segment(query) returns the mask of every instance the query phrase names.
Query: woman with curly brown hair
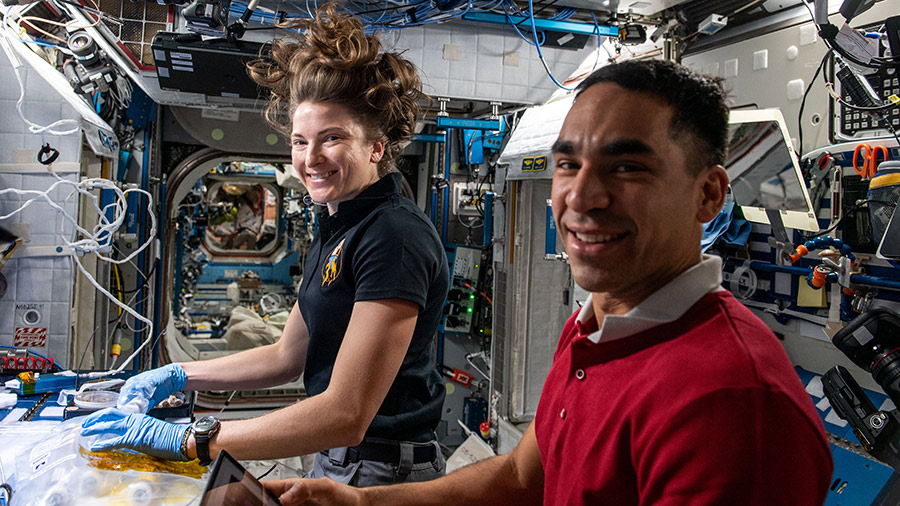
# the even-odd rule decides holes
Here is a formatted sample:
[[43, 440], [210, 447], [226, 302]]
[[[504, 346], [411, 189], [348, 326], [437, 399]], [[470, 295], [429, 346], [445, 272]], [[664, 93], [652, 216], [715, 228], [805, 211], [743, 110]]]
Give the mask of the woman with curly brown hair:
[[[413, 65], [398, 54], [382, 52], [378, 38], [365, 34], [361, 21], [329, 4], [319, 10], [316, 17], [295, 22], [301, 34], [297, 41], [275, 40], [269, 59], [250, 63], [252, 78], [273, 92], [265, 114], [268, 122], [290, 137], [293, 166], [313, 201], [326, 209], [319, 215], [319, 231], [308, 254], [298, 298], [280, 339], [274, 344], [211, 360], [168, 365], [131, 378], [123, 388], [118, 407], [91, 416], [84, 424], [83, 434], [102, 434], [92, 449], [129, 447], [171, 459], [213, 459], [222, 448], [239, 459], [277, 458], [318, 452], [311, 477], [324, 477], [359, 486], [432, 479], [444, 473], [444, 461], [433, 435], [441, 413], [445, 390], [433, 359], [433, 337], [448, 289], [448, 266], [441, 242], [432, 224], [415, 204], [400, 194], [402, 177], [391, 164], [413, 132], [422, 85]], [[250, 389], [281, 384], [303, 374], [309, 399], [257, 418], [220, 423], [208, 416], [191, 426], [167, 424], [140, 413], [177, 389]]]

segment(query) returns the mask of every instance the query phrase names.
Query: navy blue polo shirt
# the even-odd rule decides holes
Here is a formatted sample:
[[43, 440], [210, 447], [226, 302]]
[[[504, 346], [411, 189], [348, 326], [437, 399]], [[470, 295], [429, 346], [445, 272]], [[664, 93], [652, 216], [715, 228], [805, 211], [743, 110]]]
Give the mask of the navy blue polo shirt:
[[340, 203], [336, 214], [329, 216], [327, 211], [319, 214], [319, 234], [314, 238], [306, 260], [303, 280], [298, 292], [298, 305], [310, 334], [304, 376], [305, 387], [310, 397], [323, 392], [330, 382], [333, 366], [347, 328], [355, 302], [396, 298], [410, 300], [420, 307], [411, 343], [397, 375], [365, 436], [412, 441], [428, 441], [440, 420], [445, 391], [441, 377], [435, 367], [433, 339], [449, 287], [448, 262], [436, 230], [422, 211], [412, 202], [401, 195], [401, 173], [391, 173], [367, 188], [354, 199]]

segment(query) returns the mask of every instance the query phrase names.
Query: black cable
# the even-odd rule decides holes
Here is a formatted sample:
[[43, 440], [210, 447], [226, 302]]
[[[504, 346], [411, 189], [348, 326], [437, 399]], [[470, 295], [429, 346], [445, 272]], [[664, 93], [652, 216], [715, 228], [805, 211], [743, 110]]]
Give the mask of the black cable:
[[798, 138], [797, 157], [800, 158], [803, 153], [803, 137], [802, 133], [803, 125], [803, 113], [808, 95], [815, 81], [819, 74], [825, 66], [831, 55], [831, 51], [827, 51], [823, 57], [811, 80], [807, 86], [801, 101], [798, 117]]
[[898, 148], [900, 148], [900, 138], [897, 131], [893, 126], [890, 119], [887, 114], [882, 114], [882, 118], [888, 128], [894, 137], [898, 144]]
[[132, 294], [136, 292], [143, 288], [149, 288], [149, 283], [158, 264], [158, 260], [154, 260], [153, 264], [151, 268], [146, 277], [138, 270], [136, 270], [136, 273], [140, 274], [143, 280], [137, 287], [131, 290], [123, 290], [120, 292], [124, 295]]
[[[121, 291], [122, 295], [132, 294], [145, 287], [149, 288], [149, 282], [153, 276], [159, 262], [159, 259], [154, 259], [150, 271], [145, 275], [134, 265], [136, 274], [143, 278], [139, 284], [134, 289]], [[118, 247], [114, 245], [113, 247], [115, 252], [122, 254]]]
[[[80, 371], [81, 370], [86, 353], [87, 349], [89, 348], [95, 337], [97, 332], [102, 324], [102, 323], [96, 326], [84, 348], [80, 359], [77, 366], [76, 371]], [[76, 375], [76, 383], [75, 385], [76, 389], [79, 387], [78, 382], [78, 378]]]
[[857, 106], [845, 101], [843, 98], [838, 98], [835, 100], [842, 105], [851, 109], [857, 110], [865, 112], [878, 112], [890, 109], [898, 106], [896, 104], [890, 103], [880, 106], [870, 107]]
[[484, 193], [482, 193], [482, 188], [489, 178], [491, 178], [495, 173], [496, 165], [489, 163], [486, 173], [480, 180], [476, 188], [476, 194], [478, 198], [475, 202], [475, 206], [482, 219], [485, 215], [485, 210], [483, 206], [484, 200]]
[[534, 17], [541, 12], [547, 8], [555, 4], [558, 0], [552, 0], [552, 1], [542, 6], [538, 9], [531, 13], [522, 20], [514, 25], [517, 27], [526, 21], [529, 21], [533, 17]]
[[[421, 0], [415, 3], [403, 5], [397, 5], [390, 7], [379, 9], [368, 10], [360, 11], [353, 12], [358, 15], [362, 15], [382, 12], [399, 10], [403, 10], [420, 5], [426, 2], [428, 0]], [[380, 2], [376, 4], [380, 4]]]
[[897, 204], [892, 202], [866, 199], [857, 204], [846, 212], [842, 214], [840, 218], [836, 222], [826, 229], [812, 236], [803, 238], [804, 242], [808, 240], [823, 236], [833, 231], [843, 220], [847, 216], [858, 211], [870, 203], [880, 203], [892, 207], [896, 207]]
[[860, 66], [872, 69], [879, 69], [883, 66], [897, 67], [900, 66], [900, 61], [888, 62], [876, 57], [872, 59], [879, 63], [874, 65], [870, 62], [864, 62], [838, 44], [833, 37], [830, 38], [822, 36], [826, 45], [829, 49], [834, 51], [849, 61]]
[[365, 8], [366, 7], [374, 6], [378, 5], [382, 5], [384, 2], [379, 0], [368, 2], [359, 2], [351, 0], [347, 4], [351, 4], [355, 7], [359, 7], [360, 5]]
[[[884, 111], [899, 106], [893, 103], [888, 103], [881, 106], [873, 107], [865, 107], [857, 106], [847, 102], [838, 96], [837, 98], [832, 97], [837, 103], [847, 108], [868, 113]], [[882, 114], [882, 118], [885, 123], [894, 136], [898, 141], [898, 145], [900, 145], [900, 141], [889, 119], [886, 114]], [[827, 72], [823, 72], [822, 75], [825, 86], [834, 89], [835, 84], [829, 81], [827, 76]], [[802, 132], [802, 122], [799, 126], [801, 132]], [[801, 133], [800, 143], [802, 146], [802, 133]], [[837, 96], [836, 89], [833, 93]], [[801, 110], [802, 112], [803, 103], [801, 103]], [[805, 101], [805, 94], [804, 96], [804, 103]]]
[[262, 479], [273, 471], [277, 465], [277, 463], [271, 466], [268, 470], [258, 477], [257, 476], [257, 481], [261, 481]]
[[[142, 353], [147, 353], [148, 351], [152, 353], [152, 350], [156, 347], [163, 336], [166, 335], [167, 331], [165, 328], [162, 332], [159, 332], [155, 339], [150, 344], [146, 350]], [[140, 363], [140, 355], [134, 358]]]
[[92, 13], [99, 16], [103, 19], [115, 19], [108, 15], [104, 12], [91, 8], [85, 6], [75, 1], [71, 0], [59, 0], [63, 3], [71, 5], [77, 7], [82, 10]]

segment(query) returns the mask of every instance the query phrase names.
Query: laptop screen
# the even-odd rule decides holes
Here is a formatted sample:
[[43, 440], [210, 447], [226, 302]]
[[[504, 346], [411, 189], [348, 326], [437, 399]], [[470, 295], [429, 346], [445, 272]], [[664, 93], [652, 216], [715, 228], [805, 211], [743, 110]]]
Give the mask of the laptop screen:
[[741, 207], [745, 220], [769, 224], [769, 217], [766, 210], [778, 211], [784, 225], [789, 228], [818, 232], [818, 222], [809, 198], [804, 178], [792, 146], [783, 117], [777, 109], [731, 110], [729, 122], [729, 149], [725, 167], [728, 174], [735, 204]]
[[263, 487], [259, 481], [244, 469], [242, 465], [225, 451], [221, 451], [214, 463], [200, 505], [205, 506], [280, 506], [279, 502], [275, 496]]

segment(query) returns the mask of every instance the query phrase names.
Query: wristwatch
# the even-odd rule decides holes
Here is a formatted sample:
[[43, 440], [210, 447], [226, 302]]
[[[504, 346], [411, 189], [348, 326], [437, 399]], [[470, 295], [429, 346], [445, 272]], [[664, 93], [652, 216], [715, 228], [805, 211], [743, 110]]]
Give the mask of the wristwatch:
[[194, 422], [191, 428], [195, 440], [197, 457], [199, 458], [200, 464], [205, 466], [209, 464], [212, 460], [209, 453], [209, 440], [217, 433], [220, 428], [220, 421], [216, 418], [212, 416], [205, 416]]

